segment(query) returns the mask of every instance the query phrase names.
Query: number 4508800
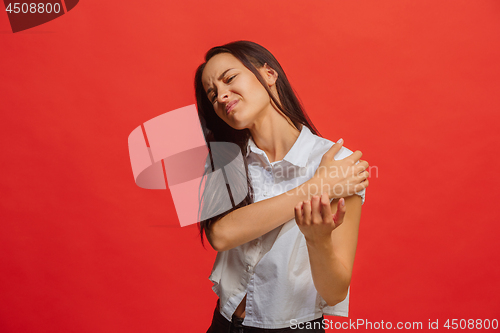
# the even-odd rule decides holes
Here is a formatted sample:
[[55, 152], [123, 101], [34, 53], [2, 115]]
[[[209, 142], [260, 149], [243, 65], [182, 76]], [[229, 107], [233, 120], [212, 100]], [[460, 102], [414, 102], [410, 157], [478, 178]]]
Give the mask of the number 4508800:
[[59, 13], [61, 10], [61, 5], [58, 3], [28, 3], [9, 3], [6, 9], [7, 12], [12, 13], [33, 13], [31, 14], [38, 13]]
[[487, 319], [482, 320], [480, 319], [467, 319], [469, 320], [463, 319], [447, 319], [443, 327], [450, 329], [490, 329], [490, 328], [494, 329], [498, 329], [498, 320], [496, 319], [491, 320]]

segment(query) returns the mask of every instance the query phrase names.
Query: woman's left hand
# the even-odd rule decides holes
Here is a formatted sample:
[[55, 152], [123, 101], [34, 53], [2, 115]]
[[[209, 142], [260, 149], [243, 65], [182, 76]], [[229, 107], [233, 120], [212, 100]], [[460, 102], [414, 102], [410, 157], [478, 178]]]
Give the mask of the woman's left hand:
[[337, 204], [337, 212], [332, 214], [329, 197], [325, 192], [320, 196], [313, 196], [311, 200], [299, 202], [295, 207], [295, 220], [300, 230], [304, 235], [307, 243], [314, 244], [327, 241], [327, 242], [331, 242], [331, 237], [332, 231], [342, 224], [346, 211], [345, 201], [342, 197]]

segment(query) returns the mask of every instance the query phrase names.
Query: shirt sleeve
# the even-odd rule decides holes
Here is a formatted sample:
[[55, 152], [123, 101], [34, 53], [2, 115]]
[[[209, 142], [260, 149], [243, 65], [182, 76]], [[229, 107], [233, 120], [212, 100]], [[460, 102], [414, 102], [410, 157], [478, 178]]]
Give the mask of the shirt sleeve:
[[[335, 160], [340, 160], [345, 158], [354, 153], [349, 149], [345, 147], [342, 147], [340, 150], [334, 157]], [[364, 204], [365, 200], [365, 195], [366, 189], [364, 189], [360, 191], [355, 193], [356, 194], [362, 197], [362, 205]], [[360, 162], [358, 161], [356, 164], [357, 164]]]

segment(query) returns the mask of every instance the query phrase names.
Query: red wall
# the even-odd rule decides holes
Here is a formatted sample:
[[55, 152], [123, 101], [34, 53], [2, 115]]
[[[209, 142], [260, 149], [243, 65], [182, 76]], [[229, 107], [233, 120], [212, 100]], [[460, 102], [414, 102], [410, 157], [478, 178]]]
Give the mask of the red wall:
[[5, 12], [0, 13], [1, 200], [0, 263], [0, 332], [206, 332], [217, 300], [208, 278], [216, 252], [201, 247], [195, 225], [179, 228], [170, 191], [142, 190], [134, 184], [126, 139], [134, 128], [159, 114], [194, 103], [193, 74], [209, 47], [244, 38], [264, 45], [279, 59], [310, 116], [323, 136], [334, 141], [343, 136], [346, 148], [361, 150], [373, 169], [363, 209], [356, 262], [351, 287], [350, 320], [389, 321], [439, 321], [440, 327], [448, 319], [500, 319], [499, 252], [498, 174], [500, 86], [500, 2], [493, 0], [457, 1], [417, 0], [346, 1], [299, 0], [231, 1], [150, 1], [130, 2], [114, 1], [81, 1], [71, 12], [43, 25], [13, 35]]

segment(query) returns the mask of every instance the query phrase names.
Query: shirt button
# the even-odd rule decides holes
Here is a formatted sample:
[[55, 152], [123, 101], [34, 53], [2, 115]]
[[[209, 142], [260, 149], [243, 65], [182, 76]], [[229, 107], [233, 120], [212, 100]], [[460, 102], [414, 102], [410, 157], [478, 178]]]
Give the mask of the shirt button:
[[252, 266], [251, 265], [247, 265], [247, 269], [246, 267], [247, 272], [250, 272], [252, 268]]

